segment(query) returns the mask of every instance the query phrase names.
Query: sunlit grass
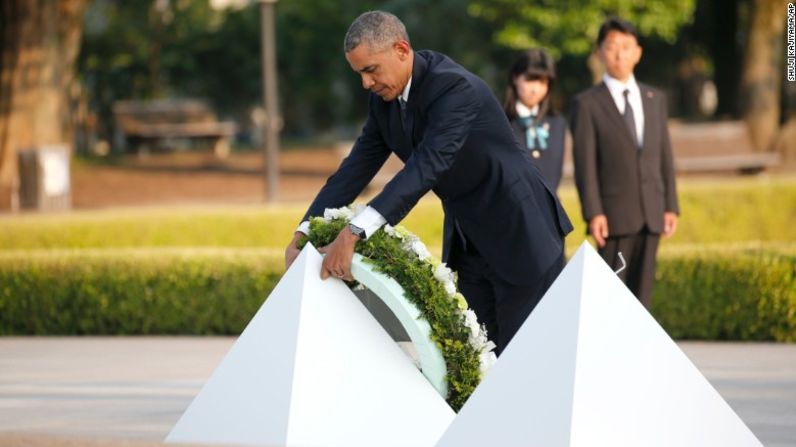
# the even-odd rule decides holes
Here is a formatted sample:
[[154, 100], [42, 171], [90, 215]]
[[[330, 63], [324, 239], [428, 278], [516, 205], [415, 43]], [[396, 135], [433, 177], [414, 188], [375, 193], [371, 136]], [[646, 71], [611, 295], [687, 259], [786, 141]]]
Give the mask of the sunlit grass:
[[[27, 214], [0, 216], [0, 250], [83, 249], [143, 248], [148, 247], [210, 247], [265, 248], [279, 251], [287, 244], [306, 208], [306, 203], [273, 206], [204, 206], [118, 209], [95, 211], [78, 211], [60, 214]], [[773, 245], [796, 240], [796, 177], [754, 177], [712, 181], [690, 180], [680, 182], [681, 219], [677, 234], [662, 244], [662, 251], [698, 244], [733, 244], [757, 242]], [[401, 223], [421, 238], [439, 256], [442, 240], [442, 212], [438, 199], [430, 197], [421, 201]], [[572, 251], [586, 238], [575, 187], [565, 185], [559, 192], [562, 201], [576, 228], [567, 238], [568, 251]]]

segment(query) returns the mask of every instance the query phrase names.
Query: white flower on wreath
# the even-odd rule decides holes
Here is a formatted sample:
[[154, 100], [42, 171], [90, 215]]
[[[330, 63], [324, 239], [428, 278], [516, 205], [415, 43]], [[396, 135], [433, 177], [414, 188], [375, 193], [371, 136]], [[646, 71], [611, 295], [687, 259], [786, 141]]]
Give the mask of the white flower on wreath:
[[496, 354], [491, 350], [495, 348], [494, 343], [490, 342], [491, 347], [482, 351], [480, 355], [479, 362], [481, 378], [483, 379], [495, 363], [497, 359]]
[[488, 341], [479, 324], [475, 313], [472, 309], [468, 309], [463, 313], [465, 326], [467, 326], [470, 331], [469, 342], [472, 346], [479, 350], [485, 345]]
[[355, 216], [353, 210], [348, 207], [335, 208], [337, 209], [328, 208], [324, 210], [324, 214], [323, 218], [327, 223], [333, 220], [342, 219], [349, 221]]
[[496, 356], [493, 351], [496, 346], [493, 342], [489, 340], [486, 330], [478, 322], [477, 317], [472, 309], [467, 309], [463, 314], [465, 325], [470, 331], [468, 343], [480, 353], [479, 355], [480, 371], [483, 378], [496, 361]]
[[423, 242], [418, 239], [411, 242], [411, 247], [412, 251], [416, 254], [421, 261], [425, 261], [433, 256], [431, 254]]
[[449, 296], [455, 296], [457, 292], [454, 280], [453, 273], [444, 263], [440, 263], [434, 270], [434, 275], [435, 279], [441, 283]]

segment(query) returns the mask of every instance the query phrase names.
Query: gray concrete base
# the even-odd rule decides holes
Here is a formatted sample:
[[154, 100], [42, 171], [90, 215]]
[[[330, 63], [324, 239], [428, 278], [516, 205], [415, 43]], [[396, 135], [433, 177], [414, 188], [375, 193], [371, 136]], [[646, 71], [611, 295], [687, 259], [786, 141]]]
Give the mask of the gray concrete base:
[[[0, 337], [0, 446], [53, 446], [60, 447], [106, 445], [141, 447], [159, 444], [180, 416], [234, 341], [231, 337], [73, 337], [58, 338]], [[764, 444], [770, 447], [796, 446], [796, 345], [684, 342], [679, 345]]]

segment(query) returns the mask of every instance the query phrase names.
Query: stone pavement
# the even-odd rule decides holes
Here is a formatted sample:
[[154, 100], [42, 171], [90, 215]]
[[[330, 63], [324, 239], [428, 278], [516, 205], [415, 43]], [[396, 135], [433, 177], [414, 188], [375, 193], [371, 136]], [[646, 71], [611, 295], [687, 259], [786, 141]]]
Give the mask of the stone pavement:
[[[115, 446], [144, 447], [159, 445], [234, 341], [232, 337], [0, 337], [0, 446]], [[718, 343], [682, 342], [678, 344], [764, 444], [769, 447], [796, 446], [796, 345], [757, 343]]]

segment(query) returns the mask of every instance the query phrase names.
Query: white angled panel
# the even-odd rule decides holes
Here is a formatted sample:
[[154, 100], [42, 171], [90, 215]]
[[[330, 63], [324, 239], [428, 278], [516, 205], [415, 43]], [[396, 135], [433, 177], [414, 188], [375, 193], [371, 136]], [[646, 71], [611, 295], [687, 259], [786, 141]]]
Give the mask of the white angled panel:
[[462, 447], [490, 445], [511, 446], [611, 446], [756, 447], [762, 445], [722, 398], [590, 246], [584, 243], [511, 342], [489, 374], [462, 409], [438, 445]]
[[433, 446], [455, 415], [451, 409], [353, 294], [344, 283], [336, 279], [321, 280], [319, 275], [322, 258], [309, 244], [277, 286], [168, 437], [169, 442], [211, 443], [319, 447], [346, 446]]
[[569, 442], [576, 360], [580, 301], [568, 298], [580, 296], [582, 281], [582, 259], [575, 258], [569, 263], [503, 352], [496, 363], [463, 407], [438, 445], [446, 447], [479, 446], [523, 447], [532, 446], [567, 446]]

